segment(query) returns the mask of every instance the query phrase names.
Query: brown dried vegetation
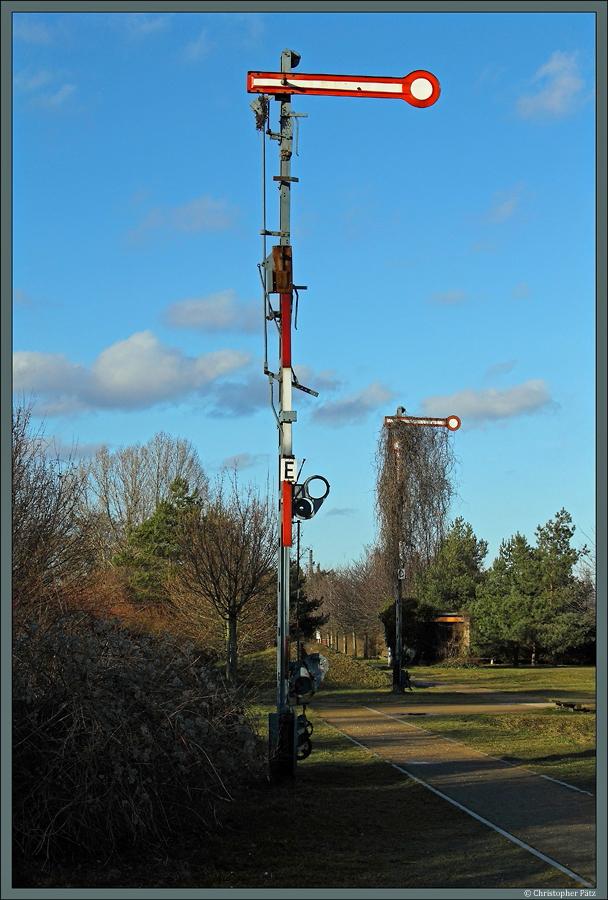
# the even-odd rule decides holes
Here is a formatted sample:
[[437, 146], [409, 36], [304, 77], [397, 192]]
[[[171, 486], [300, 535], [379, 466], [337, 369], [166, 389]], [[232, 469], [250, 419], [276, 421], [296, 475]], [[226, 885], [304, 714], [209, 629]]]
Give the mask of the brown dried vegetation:
[[408, 593], [413, 593], [416, 574], [430, 563], [445, 532], [446, 521], [453, 492], [451, 477], [455, 464], [449, 433], [443, 429], [432, 426], [414, 426], [398, 422], [384, 427], [378, 445], [376, 463], [377, 473], [376, 506], [380, 530], [380, 547], [387, 571], [393, 575], [399, 567], [405, 569], [404, 590]]

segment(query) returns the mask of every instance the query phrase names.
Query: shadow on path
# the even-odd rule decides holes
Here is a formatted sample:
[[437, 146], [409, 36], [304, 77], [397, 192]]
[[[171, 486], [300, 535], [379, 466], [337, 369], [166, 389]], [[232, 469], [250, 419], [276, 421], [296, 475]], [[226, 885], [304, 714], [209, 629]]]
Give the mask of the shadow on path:
[[[495, 758], [449, 739], [424, 730], [423, 719], [416, 719], [416, 725], [404, 719], [403, 703], [389, 697], [376, 697], [376, 703], [369, 693], [366, 705], [353, 699], [340, 705], [327, 695], [314, 704], [316, 712], [330, 725], [429, 788], [547, 860], [556, 867], [575, 875], [583, 886], [592, 887], [595, 879], [595, 798], [589, 794], [519, 767], [524, 760], [510, 761]], [[514, 706], [521, 706], [521, 697], [510, 695], [511, 703], [505, 704], [502, 694], [496, 704], [496, 694], [491, 695], [496, 705], [489, 704], [490, 698], [485, 693], [484, 704], [493, 713], [512, 711]], [[451, 701], [442, 694], [436, 698], [435, 714], [445, 715]], [[465, 705], [461, 693], [457, 703], [479, 709], [476, 701]], [[589, 750], [562, 756], [590, 756]], [[427, 693], [424, 707], [430, 705], [431, 697]], [[404, 701], [409, 705], [409, 693]]]

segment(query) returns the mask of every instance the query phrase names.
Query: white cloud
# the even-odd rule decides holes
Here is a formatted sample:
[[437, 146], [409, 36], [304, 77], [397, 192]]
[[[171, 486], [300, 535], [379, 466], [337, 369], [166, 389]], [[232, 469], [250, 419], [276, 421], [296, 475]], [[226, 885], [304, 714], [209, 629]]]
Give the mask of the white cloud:
[[101, 352], [91, 369], [91, 394], [102, 406], [129, 408], [145, 408], [160, 402], [179, 400], [200, 389], [210, 382], [243, 366], [249, 361], [249, 356], [241, 351], [221, 350], [197, 357], [188, 357], [178, 348], [161, 343], [151, 331], [143, 331], [113, 345]]
[[167, 14], [154, 17], [146, 13], [132, 13], [128, 14], [122, 14], [119, 19], [126, 28], [128, 35], [133, 38], [141, 38], [151, 34], [163, 31], [169, 26], [171, 16]]
[[471, 249], [471, 253], [478, 255], [486, 253], [496, 253], [496, 246], [489, 241], [477, 241], [472, 245]]
[[56, 402], [62, 403], [66, 396], [77, 395], [83, 383], [87, 378], [87, 373], [82, 365], [72, 363], [62, 354], [50, 354], [34, 351], [17, 351], [13, 357], [13, 384], [14, 390], [22, 392], [32, 392], [38, 395], [49, 395], [54, 396]]
[[183, 59], [187, 62], [196, 62], [208, 55], [212, 48], [212, 45], [210, 41], [206, 30], [204, 28], [196, 39], [186, 44], [183, 53]]
[[451, 290], [453, 291], [441, 292], [436, 292], [427, 296], [427, 300], [430, 302], [443, 305], [457, 305], [463, 302], [468, 298], [465, 292], [461, 290]]
[[555, 405], [545, 381], [541, 379], [536, 379], [502, 390], [491, 388], [480, 390], [467, 389], [448, 395], [427, 397], [423, 400], [421, 405], [424, 415], [436, 416], [457, 415], [461, 418], [463, 427], [478, 427], [488, 422], [509, 419], [531, 414], [547, 409]]
[[576, 110], [584, 99], [582, 92], [585, 85], [575, 54], [557, 51], [552, 54], [547, 62], [539, 68], [532, 79], [533, 85], [540, 85], [535, 91], [521, 96], [517, 102], [517, 112], [523, 118], [560, 118], [570, 114]]
[[60, 83], [66, 78], [67, 73], [63, 71], [52, 72], [47, 70], [34, 72], [30, 69], [26, 69], [14, 76], [13, 82], [15, 90], [27, 96], [27, 102], [30, 108], [37, 108], [49, 111], [56, 111], [67, 106], [77, 90], [77, 85], [69, 82]]
[[232, 288], [206, 295], [201, 298], [187, 298], [173, 303], [165, 310], [164, 317], [165, 324], [171, 327], [184, 328], [200, 331], [217, 331], [222, 330], [252, 332], [262, 328], [262, 315], [260, 303], [239, 304], [236, 293]]
[[228, 227], [232, 223], [234, 216], [233, 211], [229, 210], [225, 200], [215, 200], [208, 195], [204, 195], [174, 209], [171, 212], [171, 223], [174, 228], [181, 231], [194, 232], [217, 230]]
[[363, 389], [345, 396], [335, 401], [328, 402], [315, 409], [312, 416], [314, 422], [338, 427], [360, 421], [372, 410], [383, 404], [387, 403], [396, 396], [394, 391], [377, 381]]
[[[181, 55], [182, 60], [187, 63], [196, 63], [220, 52], [224, 56], [233, 49], [259, 47], [261, 39], [265, 32], [263, 16], [257, 13], [241, 13], [231, 12], [223, 15], [215, 13], [214, 29], [216, 37], [212, 38], [209, 29], [203, 28], [184, 46]], [[216, 31], [219, 23], [221, 31]]]
[[149, 211], [145, 217], [136, 228], [131, 231], [127, 236], [129, 242], [142, 239], [146, 232], [163, 227], [167, 222], [167, 217], [159, 207]]
[[341, 386], [341, 382], [333, 369], [328, 369], [317, 372], [307, 365], [298, 364], [293, 367], [296, 376], [299, 383], [316, 391], [321, 392], [332, 392], [336, 390]]
[[130, 198], [130, 203], [136, 205], [144, 201], [148, 198], [149, 194], [149, 189], [141, 187], [137, 189]]
[[33, 393], [38, 397], [49, 415], [98, 409], [136, 410], [149, 408], [161, 403], [177, 403], [193, 397], [205, 397], [212, 394], [216, 381], [249, 364], [249, 355], [243, 351], [223, 349], [197, 357], [188, 357], [180, 349], [160, 342], [151, 331], [142, 331], [103, 350], [89, 369], [78, 363], [72, 363], [62, 354], [19, 351], [14, 354], [14, 387], [17, 391]]
[[21, 307], [29, 307], [33, 305], [33, 301], [30, 295], [29, 295], [24, 291], [14, 287], [13, 292], [13, 305]]
[[131, 243], [142, 240], [149, 231], [162, 230], [173, 232], [197, 233], [222, 230], [231, 226], [235, 221], [237, 212], [235, 208], [230, 207], [225, 199], [217, 200], [206, 194], [187, 203], [176, 207], [160, 207], [150, 210], [144, 219], [127, 236], [127, 241]]
[[233, 13], [230, 19], [231, 25], [236, 26], [236, 31], [242, 44], [247, 47], [260, 46], [260, 41], [265, 32], [265, 27], [262, 15], [256, 12], [243, 14]]
[[20, 91], [29, 92], [35, 91], [48, 84], [56, 77], [53, 73], [45, 70], [35, 73], [26, 70], [15, 75], [13, 81], [14, 87]]
[[506, 220], [512, 217], [520, 203], [523, 190], [523, 183], [519, 183], [507, 191], [498, 191], [494, 192], [494, 202], [486, 221], [489, 223], [498, 223]]
[[517, 362], [518, 361], [513, 359], [501, 363], [497, 363], [489, 367], [484, 374], [486, 378], [491, 378], [509, 373], [513, 369]]
[[252, 454], [245, 452], [230, 457], [223, 460], [221, 466], [222, 468], [239, 471], [244, 469], [256, 467], [257, 465], [269, 463], [269, 456], [266, 454]]
[[515, 287], [512, 292], [512, 298], [517, 299], [525, 298], [530, 296], [532, 292], [529, 286], [526, 282], [519, 282]]
[[61, 460], [67, 461], [70, 460], [80, 460], [89, 459], [95, 456], [102, 448], [104, 444], [100, 442], [90, 443], [71, 443], [66, 445], [62, 443], [61, 439], [55, 437], [52, 440], [52, 447]]
[[48, 28], [45, 24], [31, 21], [31, 15], [26, 19], [25, 14], [17, 14], [14, 19], [13, 26], [13, 37], [28, 43], [46, 44], [50, 44], [50, 32]]
[[499, 80], [508, 70], [505, 66], [500, 66], [493, 64], [485, 67], [475, 81], [474, 86], [477, 90], [485, 84], [492, 84]]
[[75, 84], [63, 84], [58, 90], [51, 94], [39, 95], [37, 99], [38, 104], [52, 109], [60, 107], [70, 100], [77, 88]]
[[262, 409], [270, 410], [270, 397], [268, 379], [263, 373], [261, 367], [257, 370], [248, 372], [245, 378], [239, 381], [229, 380], [224, 380], [215, 384], [212, 395], [209, 399], [211, 404], [210, 415], [216, 418], [249, 417]]

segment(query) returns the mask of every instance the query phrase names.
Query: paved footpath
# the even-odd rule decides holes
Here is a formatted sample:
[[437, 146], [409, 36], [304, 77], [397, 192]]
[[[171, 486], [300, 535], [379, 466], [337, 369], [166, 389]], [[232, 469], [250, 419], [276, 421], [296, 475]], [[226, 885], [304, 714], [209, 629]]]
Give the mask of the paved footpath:
[[487, 698], [477, 697], [474, 706], [465, 703], [442, 706], [440, 700], [407, 708], [407, 694], [401, 701], [378, 698], [368, 706], [352, 705], [333, 705], [329, 693], [314, 703], [315, 710], [323, 720], [350, 738], [492, 826], [577, 878], [581, 885], [591, 887], [595, 884], [595, 797], [590, 794], [475, 750], [452, 740], [424, 730], [423, 713], [434, 715], [519, 712], [534, 707], [554, 705], [521, 702], [514, 704], [510, 695], [487, 692]]

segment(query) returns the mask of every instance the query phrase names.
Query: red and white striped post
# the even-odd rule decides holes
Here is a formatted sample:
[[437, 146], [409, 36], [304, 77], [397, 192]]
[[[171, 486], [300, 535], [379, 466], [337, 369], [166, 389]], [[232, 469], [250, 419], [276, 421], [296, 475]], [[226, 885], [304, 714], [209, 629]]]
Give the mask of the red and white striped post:
[[[292, 407], [292, 365], [291, 336], [293, 301], [293, 289], [290, 237], [290, 191], [293, 180], [290, 173], [291, 167], [293, 124], [291, 106], [291, 92], [285, 84], [280, 91], [274, 92], [280, 105], [280, 133], [272, 136], [279, 140], [280, 162], [280, 174], [273, 179], [279, 182], [280, 197], [279, 216], [279, 232], [271, 232], [279, 237], [279, 245], [273, 248], [270, 292], [279, 293], [278, 325], [279, 329], [279, 369], [276, 377], [279, 383], [278, 431], [279, 435], [279, 535], [277, 613], [277, 698], [276, 713], [269, 715], [269, 745], [271, 772], [278, 777], [295, 775], [297, 730], [295, 710], [290, 707], [288, 699], [290, 652], [289, 619], [290, 599], [290, 553], [292, 544], [293, 496], [293, 485], [296, 480], [296, 465], [293, 453], [292, 426], [297, 417]], [[287, 79], [295, 56], [288, 50], [284, 50], [281, 57], [281, 80]]]

